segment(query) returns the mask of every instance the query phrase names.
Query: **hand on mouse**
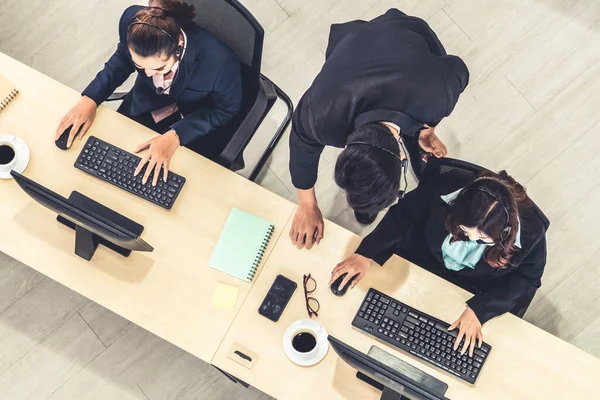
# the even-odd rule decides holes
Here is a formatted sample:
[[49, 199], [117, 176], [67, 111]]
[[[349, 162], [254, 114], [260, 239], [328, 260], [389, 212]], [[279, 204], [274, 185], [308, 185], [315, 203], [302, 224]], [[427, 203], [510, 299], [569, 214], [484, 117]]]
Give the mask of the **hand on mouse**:
[[337, 264], [333, 270], [331, 279], [327, 285], [330, 285], [340, 276], [345, 273], [348, 273], [339, 286], [339, 288], [344, 288], [350, 279], [351, 279], [356, 275], [351, 288], [355, 287], [365, 274], [367, 271], [371, 263], [370, 259], [355, 253], [342, 262]]
[[153, 186], [157, 185], [160, 173], [161, 167], [163, 168], [163, 179], [166, 183], [169, 169], [169, 163], [180, 143], [179, 139], [174, 130], [170, 130], [162, 135], [153, 138], [141, 144], [135, 150], [135, 154], [147, 149], [147, 151], [134, 172], [134, 176], [138, 175], [146, 163], [148, 164], [141, 182], [145, 185], [152, 171], [154, 170], [153, 182]]
[[67, 144], [67, 148], [70, 148], [76, 136], [82, 139], [85, 135], [87, 131], [91, 126], [95, 118], [97, 106], [94, 100], [86, 96], [82, 96], [81, 100], [74, 106], [70, 110], [61, 120], [57, 129], [54, 141], [59, 139], [63, 132], [72, 125]]

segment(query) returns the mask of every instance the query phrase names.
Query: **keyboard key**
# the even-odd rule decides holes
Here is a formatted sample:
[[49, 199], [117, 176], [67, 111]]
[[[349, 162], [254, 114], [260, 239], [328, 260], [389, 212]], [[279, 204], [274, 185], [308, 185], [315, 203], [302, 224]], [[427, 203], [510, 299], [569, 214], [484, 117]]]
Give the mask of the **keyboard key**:
[[411, 312], [410, 310], [408, 314], [412, 317], [418, 319], [419, 315], [412, 311]]
[[479, 356], [483, 358], [486, 356], [486, 353], [485, 353], [480, 350], [476, 348], [475, 350], [474, 348], [474, 354]]

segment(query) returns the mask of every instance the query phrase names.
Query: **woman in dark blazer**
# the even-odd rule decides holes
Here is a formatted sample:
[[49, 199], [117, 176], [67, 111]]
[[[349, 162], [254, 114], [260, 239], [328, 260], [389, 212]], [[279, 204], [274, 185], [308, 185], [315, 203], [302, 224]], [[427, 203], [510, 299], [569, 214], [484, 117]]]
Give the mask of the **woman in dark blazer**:
[[343, 274], [347, 273], [340, 287], [356, 275], [351, 284], [355, 285], [367, 271], [372, 261], [382, 266], [394, 253], [475, 294], [466, 302], [466, 309], [449, 329], [460, 328], [454, 347], [456, 350], [464, 335], [463, 355], [468, 348], [471, 355], [477, 341], [482, 342], [481, 326], [491, 318], [510, 312], [522, 317], [541, 282], [546, 260], [546, 226], [532, 207], [524, 188], [504, 171], [498, 174], [486, 172], [476, 179], [450, 172], [438, 178], [424, 181], [389, 211], [373, 232], [363, 239], [355, 254], [336, 266], [332, 273], [331, 283]]
[[[119, 22], [119, 41], [116, 51], [82, 94], [82, 99], [62, 119], [56, 132], [56, 139], [68, 128], [72, 126], [67, 146], [70, 147], [76, 135], [81, 139], [94, 121], [97, 106], [103, 102], [137, 69], [138, 75], [134, 86], [117, 111], [162, 134], [138, 146], [136, 152], [148, 150], [136, 170], [135, 175], [148, 163], [143, 180], [144, 184], [151, 172], [155, 171], [153, 184], [157, 183], [161, 167], [164, 167], [164, 180], [167, 175], [169, 162], [179, 145], [191, 147], [202, 154], [209, 150], [211, 140], [203, 140], [214, 130], [230, 121], [240, 108], [242, 97], [240, 63], [233, 51], [208, 32], [198, 27], [194, 22], [195, 7], [179, 0], [150, 0], [149, 7], [133, 6], [126, 9]], [[204, 149], [198, 150], [197, 143], [201, 138]]]

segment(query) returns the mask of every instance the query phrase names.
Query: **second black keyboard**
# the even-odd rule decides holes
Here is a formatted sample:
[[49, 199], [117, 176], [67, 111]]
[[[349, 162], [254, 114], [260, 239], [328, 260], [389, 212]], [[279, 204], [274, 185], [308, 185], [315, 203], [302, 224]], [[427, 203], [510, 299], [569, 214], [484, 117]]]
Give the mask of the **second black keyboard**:
[[471, 384], [475, 383], [491, 350], [491, 346], [484, 342], [480, 348], [475, 347], [473, 357], [469, 357], [468, 350], [463, 356], [459, 352], [462, 348], [465, 339], [462, 339], [457, 351], [453, 350], [453, 346], [457, 337], [458, 330], [448, 331], [449, 324], [417, 310], [390, 297], [376, 290], [371, 288], [362, 303], [353, 321], [352, 325], [402, 350], [420, 358], [433, 365]]
[[135, 178], [133, 174], [139, 163], [141, 158], [90, 135], [75, 163], [75, 167], [166, 209], [171, 209], [185, 182], [185, 178], [172, 172], [168, 172], [166, 183], [163, 179], [162, 170], [157, 185], [152, 187], [153, 171], [145, 185], [141, 183], [146, 166]]

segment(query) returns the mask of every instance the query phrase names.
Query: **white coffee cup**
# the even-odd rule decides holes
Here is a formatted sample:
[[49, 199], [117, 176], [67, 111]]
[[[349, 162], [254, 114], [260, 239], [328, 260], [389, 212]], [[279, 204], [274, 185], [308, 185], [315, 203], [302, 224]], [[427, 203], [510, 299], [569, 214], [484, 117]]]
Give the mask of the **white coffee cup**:
[[311, 366], [321, 361], [326, 354], [329, 348], [329, 343], [327, 339], [327, 333], [324, 327], [315, 320], [304, 319], [296, 321], [287, 328], [283, 337], [283, 344], [284, 350], [289, 359], [295, 363], [302, 366]]
[[5, 135], [7, 136], [0, 136], [0, 168], [5, 169], [9, 171], [17, 164], [18, 158], [17, 145], [15, 136]]
[[19, 137], [12, 135], [0, 135], [0, 179], [10, 179], [12, 178], [10, 174], [11, 170], [21, 173], [27, 168], [30, 157], [30, 153], [26, 143]]

